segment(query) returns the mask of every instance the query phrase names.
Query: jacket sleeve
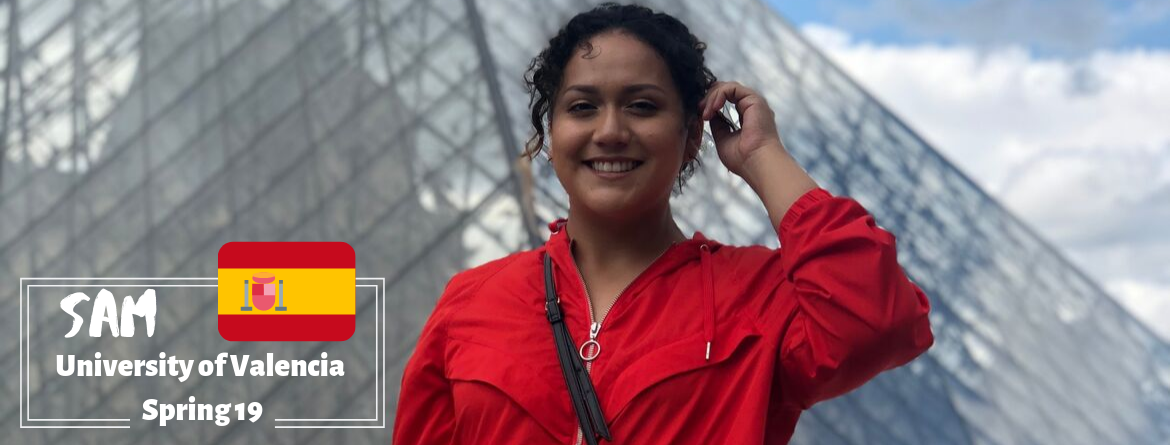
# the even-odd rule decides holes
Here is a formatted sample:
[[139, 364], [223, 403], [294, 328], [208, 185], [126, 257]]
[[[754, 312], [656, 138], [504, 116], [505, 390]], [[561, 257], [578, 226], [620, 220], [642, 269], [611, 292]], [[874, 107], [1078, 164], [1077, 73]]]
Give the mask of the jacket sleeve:
[[924, 293], [908, 279], [896, 258], [895, 236], [876, 225], [874, 218], [855, 200], [831, 195], [823, 189], [817, 188], [808, 192], [795, 202], [782, 219], [778, 229], [782, 251], [780, 262], [784, 277], [791, 285], [779, 285], [796, 301], [782, 306], [792, 308], [783, 326], [778, 371], [784, 402], [805, 409], [820, 401], [841, 395], [858, 387], [881, 372], [905, 364], [925, 351], [934, 343], [928, 317], [929, 303]]
[[404, 370], [397, 409], [392, 443], [399, 445], [452, 443], [454, 431], [454, 409], [450, 381], [446, 378], [445, 355], [447, 340], [447, 322], [452, 301], [459, 288], [457, 275], [449, 283], [423, 328], [415, 349]]

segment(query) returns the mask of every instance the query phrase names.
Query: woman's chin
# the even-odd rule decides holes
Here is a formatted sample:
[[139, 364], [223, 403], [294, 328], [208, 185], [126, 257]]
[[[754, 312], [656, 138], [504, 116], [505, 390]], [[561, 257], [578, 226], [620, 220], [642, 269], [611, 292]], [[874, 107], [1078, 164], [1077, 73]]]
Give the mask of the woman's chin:
[[609, 220], [617, 222], [642, 217], [655, 206], [646, 199], [638, 199], [639, 197], [617, 191], [609, 191], [595, 190], [575, 202], [590, 214]]

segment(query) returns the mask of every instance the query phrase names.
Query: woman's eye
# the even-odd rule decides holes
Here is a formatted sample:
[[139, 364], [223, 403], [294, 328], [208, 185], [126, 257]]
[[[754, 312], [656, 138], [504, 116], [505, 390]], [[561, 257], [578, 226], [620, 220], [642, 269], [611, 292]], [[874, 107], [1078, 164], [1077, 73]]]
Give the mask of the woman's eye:
[[642, 111], [652, 111], [657, 110], [657, 106], [651, 102], [643, 101], [639, 101], [641, 102], [636, 102], [630, 105], [633, 108]]
[[587, 111], [593, 108], [590, 104], [582, 102], [578, 102], [580, 103], [571, 104], [568, 109], [569, 112]]

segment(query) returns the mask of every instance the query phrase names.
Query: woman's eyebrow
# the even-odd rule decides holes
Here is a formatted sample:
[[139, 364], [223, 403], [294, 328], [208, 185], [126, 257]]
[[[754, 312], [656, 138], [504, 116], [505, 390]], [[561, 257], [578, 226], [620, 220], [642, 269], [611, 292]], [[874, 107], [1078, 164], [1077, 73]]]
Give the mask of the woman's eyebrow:
[[[625, 86], [622, 88], [622, 92], [626, 94], [644, 91], [647, 90], [653, 90], [664, 93], [666, 91], [659, 86], [654, 84], [634, 84]], [[599, 88], [593, 85], [574, 84], [565, 88], [565, 92], [576, 91], [587, 94], [596, 95], [600, 93]]]
[[623, 88], [623, 91], [627, 93], [636, 92], [640, 92], [646, 90], [654, 90], [660, 92], [665, 93], [665, 90], [657, 85], [653, 84], [637, 84], [633, 85], [630, 85]]

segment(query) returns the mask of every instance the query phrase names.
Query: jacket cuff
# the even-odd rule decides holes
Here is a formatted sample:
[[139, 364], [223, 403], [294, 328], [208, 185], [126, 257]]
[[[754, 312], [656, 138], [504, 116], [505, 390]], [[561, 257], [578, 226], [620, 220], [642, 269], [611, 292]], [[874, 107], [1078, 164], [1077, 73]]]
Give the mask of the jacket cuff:
[[781, 220], [778, 234], [783, 238], [782, 234], [788, 232], [804, 212], [815, 204], [826, 199], [832, 198], [832, 194], [823, 188], [817, 187], [805, 193], [792, 204]]

